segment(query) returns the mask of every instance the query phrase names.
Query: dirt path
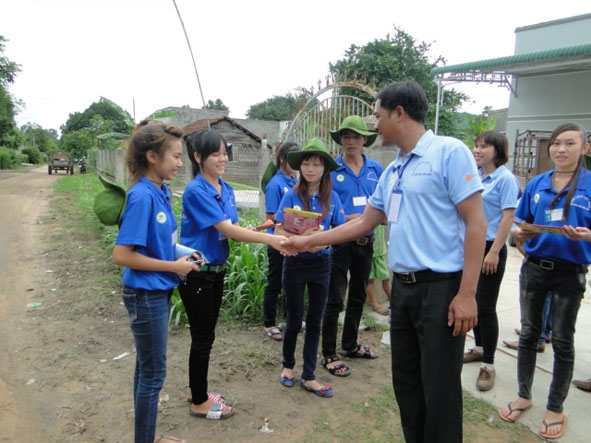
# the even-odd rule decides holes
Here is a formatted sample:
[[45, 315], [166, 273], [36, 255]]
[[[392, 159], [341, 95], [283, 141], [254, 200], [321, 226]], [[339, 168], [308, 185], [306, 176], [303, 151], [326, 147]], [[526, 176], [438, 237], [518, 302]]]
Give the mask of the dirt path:
[[55, 177], [48, 176], [46, 167], [29, 173], [1, 172], [0, 177], [0, 265], [2, 276], [0, 283], [0, 415], [0, 441], [19, 441], [19, 436], [28, 435], [34, 441], [41, 441], [42, 423], [35, 406], [39, 404], [35, 394], [26, 383], [32, 383], [32, 378], [26, 361], [22, 360], [21, 350], [27, 348], [31, 331], [30, 320], [26, 314], [27, 304], [31, 299], [29, 289], [34, 288], [40, 276], [45, 270], [43, 257], [38, 254], [43, 243], [44, 229], [40, 229], [39, 218], [46, 212], [52, 187]]

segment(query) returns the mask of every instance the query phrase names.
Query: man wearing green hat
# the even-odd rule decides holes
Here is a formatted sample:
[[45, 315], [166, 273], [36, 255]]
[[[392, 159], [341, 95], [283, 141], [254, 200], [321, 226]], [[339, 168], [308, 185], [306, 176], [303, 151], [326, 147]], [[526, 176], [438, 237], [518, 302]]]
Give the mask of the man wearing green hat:
[[[333, 263], [329, 293], [323, 320], [322, 337], [322, 348], [323, 358], [321, 364], [333, 375], [343, 377], [350, 374], [350, 370], [337, 355], [337, 335], [339, 314], [345, 307], [345, 299], [347, 299], [340, 350], [341, 354], [351, 358], [377, 358], [377, 354], [370, 350], [369, 346], [364, 346], [358, 343], [358, 331], [366, 296], [366, 288], [371, 270], [374, 238], [373, 233], [342, 244], [334, 245], [332, 256]], [[342, 153], [336, 160], [338, 167], [331, 175], [334, 190], [339, 195], [348, 221], [358, 217], [363, 213], [369, 197], [373, 194], [383, 170], [381, 164], [367, 157], [362, 151], [363, 147], [373, 145], [378, 133], [368, 131], [366, 123], [361, 116], [353, 115], [344, 119], [339, 129], [331, 132], [332, 139], [342, 147]]]

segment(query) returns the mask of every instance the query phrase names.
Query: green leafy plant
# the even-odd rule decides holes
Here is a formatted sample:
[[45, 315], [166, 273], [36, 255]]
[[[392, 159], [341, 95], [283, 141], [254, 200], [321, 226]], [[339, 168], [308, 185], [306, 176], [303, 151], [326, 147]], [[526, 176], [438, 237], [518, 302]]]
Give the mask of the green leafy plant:
[[268, 265], [266, 251], [266, 245], [261, 244], [241, 243], [230, 240], [230, 254], [226, 264], [226, 272], [224, 294], [222, 306], [222, 310], [228, 318], [236, 318], [256, 321], [262, 319], [262, 305], [267, 274]]

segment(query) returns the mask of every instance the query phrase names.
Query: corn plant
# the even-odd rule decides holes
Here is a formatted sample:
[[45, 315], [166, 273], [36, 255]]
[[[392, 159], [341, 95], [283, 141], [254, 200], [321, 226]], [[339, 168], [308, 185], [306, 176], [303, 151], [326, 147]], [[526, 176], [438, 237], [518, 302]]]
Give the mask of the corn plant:
[[226, 317], [247, 320], [258, 321], [262, 320], [262, 306], [268, 266], [266, 250], [266, 245], [261, 244], [241, 243], [230, 240], [230, 254], [226, 264], [226, 274], [222, 310]]

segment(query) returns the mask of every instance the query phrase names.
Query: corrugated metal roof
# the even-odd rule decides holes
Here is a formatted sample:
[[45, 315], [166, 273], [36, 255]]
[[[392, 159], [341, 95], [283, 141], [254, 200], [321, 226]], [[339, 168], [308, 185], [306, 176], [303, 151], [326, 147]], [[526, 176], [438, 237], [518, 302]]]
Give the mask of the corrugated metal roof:
[[535, 64], [542, 64], [556, 62], [565, 62], [572, 61], [576, 63], [581, 60], [591, 64], [591, 44], [585, 44], [535, 52], [514, 55], [453, 65], [438, 67], [431, 70], [431, 76], [436, 76], [448, 73], [473, 72], [504, 72], [507, 74], [511, 74], [523, 67]]

